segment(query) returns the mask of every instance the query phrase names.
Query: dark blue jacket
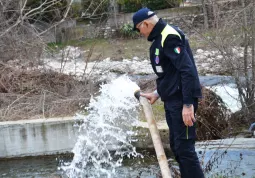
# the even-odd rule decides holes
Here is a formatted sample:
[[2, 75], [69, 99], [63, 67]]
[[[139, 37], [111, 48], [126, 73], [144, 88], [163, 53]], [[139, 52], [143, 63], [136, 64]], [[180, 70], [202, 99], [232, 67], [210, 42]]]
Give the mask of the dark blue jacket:
[[195, 64], [192, 52], [190, 48], [189, 43], [184, 34], [180, 29], [174, 26], [167, 25], [161, 18], [153, 29], [148, 38], [148, 40], [153, 42], [150, 48], [150, 56], [152, 67], [157, 76], [157, 90], [160, 96], [162, 101], [171, 100], [172, 97], [181, 96], [184, 104], [193, 104], [193, 98], [198, 98], [202, 97], [201, 89], [197, 70]]

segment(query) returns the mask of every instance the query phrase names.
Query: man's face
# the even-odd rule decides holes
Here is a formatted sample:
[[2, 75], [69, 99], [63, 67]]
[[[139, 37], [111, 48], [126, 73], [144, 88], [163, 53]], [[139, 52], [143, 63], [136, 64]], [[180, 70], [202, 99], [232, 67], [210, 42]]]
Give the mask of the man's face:
[[145, 37], [147, 38], [152, 30], [154, 26], [155, 25], [153, 25], [147, 21], [145, 20], [143, 21], [138, 24], [137, 25], [136, 27], [140, 33], [141, 34]]

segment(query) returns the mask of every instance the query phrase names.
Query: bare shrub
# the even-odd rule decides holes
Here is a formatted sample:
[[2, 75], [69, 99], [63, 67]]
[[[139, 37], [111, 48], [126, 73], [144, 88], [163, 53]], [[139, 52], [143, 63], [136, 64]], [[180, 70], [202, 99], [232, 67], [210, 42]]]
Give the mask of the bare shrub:
[[[218, 51], [221, 61], [213, 61], [215, 65], [220, 65], [226, 71], [224, 75], [231, 75], [235, 81], [236, 87], [238, 91], [238, 99], [240, 102], [243, 110], [231, 118], [235, 118], [237, 122], [242, 121], [240, 124], [244, 124], [247, 128], [254, 120], [253, 112], [255, 109], [255, 22], [255, 1], [248, 0], [232, 1], [213, 1], [205, 0], [203, 1], [206, 5], [211, 7], [211, 13], [204, 12], [205, 29], [210, 28], [206, 33], [202, 30], [195, 29], [197, 36], [204, 42], [204, 47]], [[238, 126], [238, 123], [234, 124]]]
[[29, 71], [8, 67], [4, 65], [0, 65], [0, 121], [26, 119], [48, 117], [65, 116], [72, 115], [80, 109], [80, 105], [88, 103], [90, 96], [91, 84], [89, 80], [85, 81], [78, 81], [72, 76], [51, 71], [33, 70]]
[[19, 60], [23, 63], [38, 62], [40, 56], [43, 50], [44, 43], [42, 39], [42, 36], [51, 29], [64, 22], [67, 17], [69, 11], [72, 3], [72, 0], [67, 5], [64, 9], [62, 14], [60, 14], [60, 18], [51, 20], [47, 22], [49, 25], [45, 28], [37, 28], [34, 24], [38, 23], [47, 23], [42, 20], [46, 20], [40, 18], [40, 14], [44, 14], [52, 12], [57, 10], [57, 5], [64, 2], [61, 0], [48, 0], [40, 1], [40, 3], [33, 4], [29, 6], [28, 5], [30, 1], [26, 0], [22, 1], [16, 0], [6, 0], [0, 2], [0, 53], [2, 54], [0, 57], [0, 61], [5, 62], [11, 60]]
[[212, 91], [203, 87], [202, 92], [203, 90], [203, 98], [200, 103], [199, 106], [196, 116], [198, 122], [197, 123], [197, 136], [198, 140], [207, 140], [224, 138], [225, 137], [224, 132], [228, 125], [228, 122], [227, 122], [230, 112], [224, 103], [221, 98]]

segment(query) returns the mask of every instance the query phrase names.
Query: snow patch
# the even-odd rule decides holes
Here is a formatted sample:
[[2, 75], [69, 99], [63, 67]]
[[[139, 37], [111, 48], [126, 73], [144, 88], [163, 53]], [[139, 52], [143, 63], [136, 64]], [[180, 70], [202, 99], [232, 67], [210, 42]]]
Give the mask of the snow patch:
[[240, 103], [238, 91], [235, 84], [228, 84], [226, 85], [218, 85], [210, 87], [206, 87], [209, 89], [213, 91], [222, 98], [223, 101], [226, 105], [231, 111], [231, 112], [235, 112], [241, 109], [241, 103]]

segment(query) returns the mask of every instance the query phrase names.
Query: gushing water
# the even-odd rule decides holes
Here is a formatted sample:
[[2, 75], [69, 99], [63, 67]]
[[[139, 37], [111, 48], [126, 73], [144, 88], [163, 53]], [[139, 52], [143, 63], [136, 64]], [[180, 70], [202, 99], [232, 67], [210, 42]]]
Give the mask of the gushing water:
[[64, 166], [61, 167], [69, 178], [85, 177], [108, 177], [106, 178], [115, 177], [115, 168], [121, 165], [124, 156], [128, 157], [133, 156], [135, 157], [139, 155], [136, 151], [134, 146], [130, 143], [134, 141], [132, 137], [136, 134], [131, 128], [136, 125], [138, 118], [138, 103], [134, 96], [134, 91], [140, 88], [125, 75], [114, 80], [110, 83], [101, 86], [100, 95], [94, 98], [91, 98], [89, 106], [87, 109], [89, 113], [87, 116], [81, 115], [77, 115], [78, 119], [82, 119], [83, 123], [79, 128], [80, 134], [76, 144], [73, 149], [74, 157], [70, 165]]

